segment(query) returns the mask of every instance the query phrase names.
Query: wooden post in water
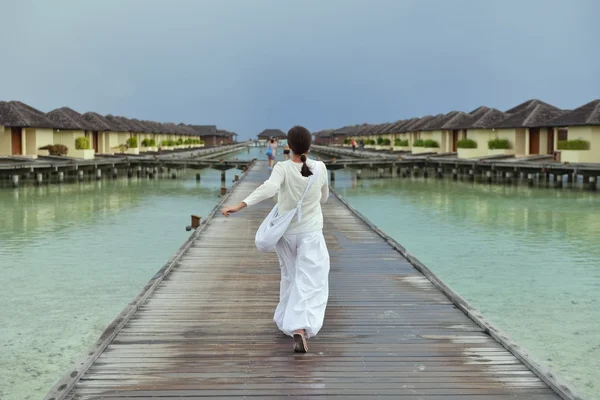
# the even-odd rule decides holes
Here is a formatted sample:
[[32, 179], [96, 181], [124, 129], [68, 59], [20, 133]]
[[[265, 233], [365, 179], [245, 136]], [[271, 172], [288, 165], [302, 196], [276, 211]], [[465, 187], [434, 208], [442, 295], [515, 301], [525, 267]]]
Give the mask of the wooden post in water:
[[458, 175], [457, 170], [458, 169], [454, 168], [452, 170], [452, 179], [455, 181], [459, 180], [458, 179]]
[[81, 183], [84, 179], [84, 172], [83, 170], [79, 170], [78, 173], [78, 178]]
[[221, 182], [226, 182], [226, 171], [221, 171]]
[[131, 168], [128, 168], [127, 171], [127, 176], [128, 178], [132, 178], [133, 176], [133, 172]]
[[175, 171], [174, 170], [171, 174], [171, 179], [177, 179], [177, 172]]
[[43, 181], [43, 175], [41, 173], [37, 173], [36, 176], [36, 181], [37, 185], [41, 185]]
[[16, 188], [19, 186], [19, 175], [12, 175], [12, 185], [15, 189]]
[[64, 173], [63, 171], [59, 171], [58, 174], [58, 182], [61, 183], [64, 181]]
[[227, 188], [224, 186], [222, 186], [220, 192], [223, 197], [227, 192]]
[[202, 174], [198, 173], [196, 175], [196, 181], [199, 181], [197, 182], [201, 181], [201, 175]]
[[528, 173], [527, 175], [528, 185], [529, 187], [533, 187], [534, 186], [533, 175], [532, 173]]
[[469, 177], [469, 181], [472, 182], [475, 180], [474, 174], [474, 170], [473, 169], [469, 169], [468, 171]]
[[486, 171], [486, 178], [488, 183], [491, 184], [492, 182], [492, 171]]
[[330, 181], [333, 182], [335, 181], [335, 173], [332, 169], [330, 172]]
[[96, 171], [96, 179], [99, 180], [102, 178], [102, 173], [101, 169], [97, 168]]
[[590, 176], [588, 179], [588, 187], [590, 191], [595, 191], [596, 189], [596, 177], [594, 176]]
[[438, 167], [436, 171], [437, 178], [439, 179], [443, 179], [443, 169], [442, 167]]
[[358, 171], [357, 169], [356, 178], [357, 180], [361, 180], [362, 178], [362, 171], [360, 168]]
[[118, 171], [116, 167], [113, 167], [112, 170], [112, 177], [113, 179], [117, 179], [118, 175]]
[[193, 229], [197, 229], [200, 225], [201, 221], [201, 217], [196, 215], [191, 215], [191, 225], [187, 226], [186, 227], [186, 231], [190, 231]]

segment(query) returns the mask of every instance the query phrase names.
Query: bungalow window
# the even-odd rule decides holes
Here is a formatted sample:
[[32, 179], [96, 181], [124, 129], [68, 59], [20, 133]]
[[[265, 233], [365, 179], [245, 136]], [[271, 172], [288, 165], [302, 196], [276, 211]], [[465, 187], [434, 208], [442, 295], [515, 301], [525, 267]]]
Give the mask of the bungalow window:
[[568, 129], [564, 128], [560, 128], [558, 131], [558, 141], [567, 141], [568, 139]]

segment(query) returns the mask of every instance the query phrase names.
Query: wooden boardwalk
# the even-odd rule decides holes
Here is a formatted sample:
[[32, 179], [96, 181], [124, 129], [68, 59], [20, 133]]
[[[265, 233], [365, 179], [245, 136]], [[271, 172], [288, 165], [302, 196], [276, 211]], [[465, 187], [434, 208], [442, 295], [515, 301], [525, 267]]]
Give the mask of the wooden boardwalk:
[[[388, 398], [444, 400], [557, 399], [561, 398], [522, 363], [468, 317], [402, 255], [389, 240], [383, 238], [333, 194], [325, 208], [325, 233], [331, 256], [330, 297], [323, 329], [318, 336], [309, 341], [309, 354], [293, 354], [291, 339], [278, 331], [271, 318], [278, 299], [279, 269], [274, 253], [259, 254], [254, 246], [254, 233], [273, 203], [266, 202], [227, 219], [219, 214], [208, 220], [174, 259], [174, 263], [157, 274], [145, 290], [115, 321], [87, 356], [53, 388], [45, 399], [105, 399], [176, 398], [263, 399]], [[228, 196], [227, 203], [239, 202], [268, 177], [265, 163], [259, 162], [253, 166]]]

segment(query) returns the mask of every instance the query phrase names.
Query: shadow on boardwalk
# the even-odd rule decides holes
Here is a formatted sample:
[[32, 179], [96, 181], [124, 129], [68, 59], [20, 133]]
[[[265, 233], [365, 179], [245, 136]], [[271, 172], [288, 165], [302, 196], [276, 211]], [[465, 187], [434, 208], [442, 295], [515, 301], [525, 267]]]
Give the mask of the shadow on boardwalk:
[[[292, 341], [277, 330], [271, 316], [278, 300], [279, 270], [274, 253], [259, 254], [254, 246], [254, 233], [273, 203], [266, 202], [227, 219], [216, 214], [192, 238], [171, 267], [158, 274], [145, 291], [115, 322], [87, 357], [54, 388], [46, 398], [86, 399], [181, 398], [293, 398], [297, 399], [350, 398], [457, 399], [557, 399], [561, 398], [521, 362], [471, 320], [396, 250], [336, 197], [332, 196], [324, 208], [326, 239], [331, 253], [330, 299], [322, 332], [310, 341], [310, 354], [300, 355], [292, 353]], [[227, 203], [239, 202], [268, 177], [266, 165], [258, 162], [244, 177], [229, 196]]]

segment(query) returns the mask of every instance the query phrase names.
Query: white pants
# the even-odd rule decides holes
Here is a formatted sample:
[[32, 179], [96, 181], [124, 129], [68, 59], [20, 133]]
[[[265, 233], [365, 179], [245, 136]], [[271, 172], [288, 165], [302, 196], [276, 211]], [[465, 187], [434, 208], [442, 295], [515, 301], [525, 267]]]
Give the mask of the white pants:
[[296, 330], [305, 329], [307, 338], [314, 336], [318, 333], [322, 326], [329, 293], [328, 284], [328, 278], [330, 266], [330, 260], [323, 233], [315, 232], [288, 235], [284, 235], [276, 247], [281, 269], [280, 300], [274, 315], [274, 320], [280, 330], [291, 337]]

